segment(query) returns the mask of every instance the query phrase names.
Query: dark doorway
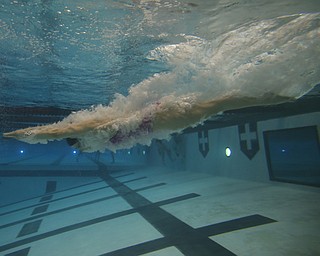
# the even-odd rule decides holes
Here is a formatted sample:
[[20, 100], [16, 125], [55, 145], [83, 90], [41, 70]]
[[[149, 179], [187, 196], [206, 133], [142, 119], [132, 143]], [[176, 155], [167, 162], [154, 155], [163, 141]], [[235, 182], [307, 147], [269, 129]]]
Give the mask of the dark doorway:
[[270, 178], [271, 180], [275, 180], [315, 186], [320, 186], [320, 159], [319, 140], [317, 126], [309, 126], [307, 127], [288, 129], [264, 132], [264, 138], [269, 170]]

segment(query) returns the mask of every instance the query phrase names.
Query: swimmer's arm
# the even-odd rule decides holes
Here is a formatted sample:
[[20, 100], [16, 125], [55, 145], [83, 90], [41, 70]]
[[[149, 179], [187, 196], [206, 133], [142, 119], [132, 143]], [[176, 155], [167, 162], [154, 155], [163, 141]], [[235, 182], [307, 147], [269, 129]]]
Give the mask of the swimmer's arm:
[[95, 128], [100, 123], [94, 120], [87, 120], [80, 123], [72, 124], [73, 123], [62, 125], [58, 125], [60, 123], [41, 126], [32, 127], [18, 130], [12, 132], [4, 133], [3, 136], [7, 138], [15, 138], [15, 139], [31, 143], [44, 143], [50, 140], [60, 140], [65, 138], [74, 137], [78, 137]]

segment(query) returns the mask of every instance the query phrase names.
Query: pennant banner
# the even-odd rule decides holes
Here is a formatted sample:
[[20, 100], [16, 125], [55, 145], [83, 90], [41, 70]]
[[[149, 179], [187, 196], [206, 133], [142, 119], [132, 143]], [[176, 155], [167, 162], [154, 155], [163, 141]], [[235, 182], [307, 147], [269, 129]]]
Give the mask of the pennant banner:
[[246, 123], [246, 124], [238, 126], [239, 135], [240, 147], [241, 151], [251, 160], [256, 154], [259, 150], [259, 145], [257, 129], [257, 123]]
[[198, 132], [198, 138], [199, 150], [205, 159], [209, 151], [209, 143], [208, 130], [203, 130]]

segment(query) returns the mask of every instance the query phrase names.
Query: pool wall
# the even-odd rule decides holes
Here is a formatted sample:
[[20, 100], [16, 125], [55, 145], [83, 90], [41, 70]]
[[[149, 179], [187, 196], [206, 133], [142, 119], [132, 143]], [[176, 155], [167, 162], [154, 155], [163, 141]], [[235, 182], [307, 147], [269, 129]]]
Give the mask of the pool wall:
[[[279, 118], [256, 122], [248, 122], [243, 124], [222, 128], [207, 130], [205, 126], [199, 127], [198, 131], [196, 132], [179, 136], [180, 146], [184, 146], [183, 154], [184, 152], [184, 163], [178, 163], [177, 159], [173, 158], [176, 148], [179, 148], [173, 140], [164, 144], [167, 146], [166, 150], [161, 149], [162, 145], [156, 142], [151, 147], [150, 163], [162, 165], [172, 168], [178, 168], [195, 172], [208, 172], [218, 176], [257, 181], [267, 181], [270, 179], [269, 174], [267, 157], [265, 147], [264, 132], [301, 127], [316, 126], [319, 134], [320, 116], [320, 111], [306, 114], [290, 116], [283, 118]], [[231, 155], [227, 158], [226, 153], [227, 146], [231, 151]]]

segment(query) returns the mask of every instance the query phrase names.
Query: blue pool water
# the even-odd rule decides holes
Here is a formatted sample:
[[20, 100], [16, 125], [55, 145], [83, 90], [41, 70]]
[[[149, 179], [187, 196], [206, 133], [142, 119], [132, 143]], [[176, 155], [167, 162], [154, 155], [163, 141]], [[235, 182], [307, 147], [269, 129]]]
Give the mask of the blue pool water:
[[[128, 94], [128, 88], [157, 73], [170, 70], [172, 66], [147, 58], [150, 52], [158, 47], [189, 42], [194, 39], [193, 44], [209, 44], [208, 48], [216, 49], [215, 40], [220, 36], [244, 25], [283, 16], [319, 12], [319, 3], [315, 0], [304, 3], [300, 1], [249, 1], [245, 2], [209, 1], [202, 0], [194, 2], [182, 1], [76, 1], [26, 1], [2, 0], [0, 12], [0, 29], [1, 105], [12, 106], [56, 106], [76, 110], [100, 104], [109, 104], [114, 98], [115, 93]], [[204, 58], [203, 53], [198, 52], [199, 58]], [[189, 55], [198, 49], [190, 49]], [[221, 59], [217, 65], [225, 65]]]
[[[319, 222], [320, 150], [319, 146], [320, 36], [320, 0], [261, 0], [257, 1], [197, 0], [100, 0], [94, 1], [0, 0], [0, 254], [5, 256], [74, 255], [168, 255], [269, 255], [319, 255]], [[4, 138], [3, 134], [27, 128], [14, 138]]]

